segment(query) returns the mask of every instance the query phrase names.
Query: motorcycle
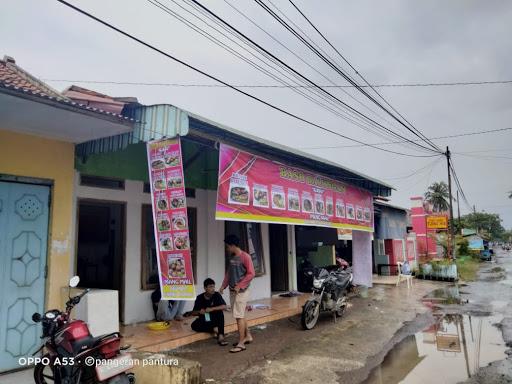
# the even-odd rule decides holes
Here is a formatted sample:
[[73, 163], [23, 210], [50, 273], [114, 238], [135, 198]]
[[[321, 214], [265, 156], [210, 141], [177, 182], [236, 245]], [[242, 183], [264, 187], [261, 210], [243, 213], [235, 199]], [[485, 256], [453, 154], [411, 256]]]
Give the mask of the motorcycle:
[[[132, 355], [120, 352], [128, 347], [121, 348], [121, 335], [117, 332], [97, 337], [92, 336], [86, 323], [81, 320], [72, 320], [70, 316], [72, 310], [89, 291], [87, 289], [79, 295], [74, 297], [69, 294], [65, 312], [55, 309], [50, 310], [43, 314], [33, 313], [32, 321], [42, 324], [43, 333], [41, 337], [44, 341], [43, 345], [33, 355], [41, 352], [41, 358], [38, 358], [34, 370], [34, 380], [36, 384], [45, 384], [49, 383], [62, 384], [135, 384], [135, 374], [125, 372], [133, 368]], [[70, 279], [69, 289], [76, 287], [80, 278], [76, 276]]]
[[301, 324], [304, 330], [309, 330], [315, 327], [321, 312], [330, 312], [334, 314], [335, 322], [337, 317], [342, 317], [347, 305], [347, 294], [352, 286], [353, 276], [350, 268], [344, 269], [338, 269], [330, 271], [324, 268], [320, 268], [313, 280], [313, 290], [311, 298], [307, 300], [303, 307], [301, 318]]

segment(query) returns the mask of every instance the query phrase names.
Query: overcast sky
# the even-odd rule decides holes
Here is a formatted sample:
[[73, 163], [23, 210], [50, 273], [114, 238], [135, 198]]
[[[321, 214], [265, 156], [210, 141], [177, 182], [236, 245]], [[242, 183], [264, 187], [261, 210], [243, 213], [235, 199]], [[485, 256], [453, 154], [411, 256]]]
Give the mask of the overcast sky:
[[[351, 63], [371, 84], [426, 83], [512, 80], [512, 1], [433, 0], [426, 1], [394, 0], [382, 1], [296, 0], [295, 2]], [[15, 57], [18, 65], [40, 78], [123, 82], [209, 84], [214, 82], [137, 44], [51, 0], [0, 2], [0, 30], [2, 53]], [[227, 89], [219, 88], [74, 83], [113, 96], [135, 96], [144, 104], [169, 103], [218, 122], [295, 148], [330, 147], [304, 150], [394, 185], [392, 202], [409, 208], [409, 196], [423, 194], [430, 182], [446, 180], [446, 162], [441, 158], [417, 158], [394, 155], [370, 148], [345, 147], [354, 143], [294, 120]], [[278, 83], [212, 43], [145, 0], [69, 0], [74, 4], [195, 66], [233, 84], [265, 85]], [[434, 137], [512, 127], [512, 84], [443, 87], [409, 87], [379, 88], [379, 92], [402, 114], [428, 137]], [[471, 205], [476, 205], [477, 210], [499, 213], [508, 229], [512, 227], [512, 200], [507, 199], [507, 191], [512, 190], [512, 130], [493, 134], [435, 140], [440, 147], [451, 146], [458, 175]], [[252, 1], [246, 0], [227, 0], [290, 50], [307, 62], [308, 66], [239, 14], [223, 0], [202, 0], [206, 5], [298, 71], [320, 84], [348, 84], [338, 75]], [[257, 89], [246, 90], [296, 114], [343, 134], [364, 142], [377, 143], [384, 140], [346, 121], [288, 89]], [[397, 132], [405, 132], [398, 124], [374, 114], [377, 108], [352, 89], [328, 89], [337, 97]], [[272, 0], [274, 4], [301, 28], [335, 60], [344, 64], [285, 0]], [[208, 28], [170, 0], [158, 0], [202, 27]], [[426, 154], [413, 148], [391, 145], [383, 148], [419, 155]], [[65, 82], [47, 81], [60, 91], [71, 84]], [[175, 0], [179, 4], [192, 11], [185, 0]], [[346, 64], [342, 70], [356, 76]], [[461, 203], [462, 214], [469, 209]]]

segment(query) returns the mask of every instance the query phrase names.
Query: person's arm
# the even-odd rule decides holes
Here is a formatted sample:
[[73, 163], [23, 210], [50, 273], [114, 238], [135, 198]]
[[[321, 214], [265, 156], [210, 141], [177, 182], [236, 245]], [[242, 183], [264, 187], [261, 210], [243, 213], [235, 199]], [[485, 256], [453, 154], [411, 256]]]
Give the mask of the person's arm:
[[184, 315], [185, 317], [194, 316], [199, 316], [201, 315], [200, 310], [203, 309], [199, 307], [201, 307], [200, 299], [199, 296], [198, 296], [195, 301], [194, 305], [193, 310], [185, 313]]
[[250, 256], [246, 253], [242, 253], [241, 256], [242, 262], [244, 266], [246, 269], [246, 273], [244, 277], [237, 284], [240, 289], [246, 289], [255, 276], [255, 272], [252, 260]]
[[228, 307], [225, 304], [223, 305], [221, 305], [213, 307], [207, 307], [205, 312], [208, 313], [210, 312], [221, 311], [225, 310]]
[[227, 307], [226, 303], [220, 293], [216, 292], [213, 298], [213, 302], [214, 306], [212, 307], [206, 308], [206, 312], [210, 312], [221, 311], [225, 310]]
[[228, 286], [229, 282], [229, 270], [227, 270], [221, 286], [219, 290], [222, 295], [222, 291]]

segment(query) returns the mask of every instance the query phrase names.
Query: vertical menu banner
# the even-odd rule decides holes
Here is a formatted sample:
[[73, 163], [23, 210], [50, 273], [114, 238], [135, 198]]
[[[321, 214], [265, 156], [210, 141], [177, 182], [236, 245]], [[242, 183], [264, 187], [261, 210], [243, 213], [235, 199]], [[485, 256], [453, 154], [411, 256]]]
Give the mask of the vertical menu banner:
[[192, 300], [196, 298], [191, 257], [184, 175], [180, 138], [147, 142], [147, 149], [151, 191], [153, 219], [158, 262], [159, 278], [162, 295], [162, 299], [173, 300]]

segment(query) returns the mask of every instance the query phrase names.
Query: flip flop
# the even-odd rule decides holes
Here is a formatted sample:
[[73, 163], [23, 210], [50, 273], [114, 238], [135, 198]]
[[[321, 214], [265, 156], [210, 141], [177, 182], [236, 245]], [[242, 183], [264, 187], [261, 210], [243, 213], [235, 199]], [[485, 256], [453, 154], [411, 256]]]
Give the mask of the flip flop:
[[[245, 340], [244, 345], [250, 344], [254, 341], [252, 340], [248, 340], [250, 341], [246, 341]], [[232, 344], [235, 348], [239, 343], [236, 342]]]
[[223, 340], [224, 341], [217, 341], [218, 345], [223, 346], [227, 346], [229, 343], [227, 341]]
[[241, 346], [236, 346], [236, 347], [231, 349], [229, 352], [232, 353], [237, 353], [242, 352], [246, 350], [246, 348]]

